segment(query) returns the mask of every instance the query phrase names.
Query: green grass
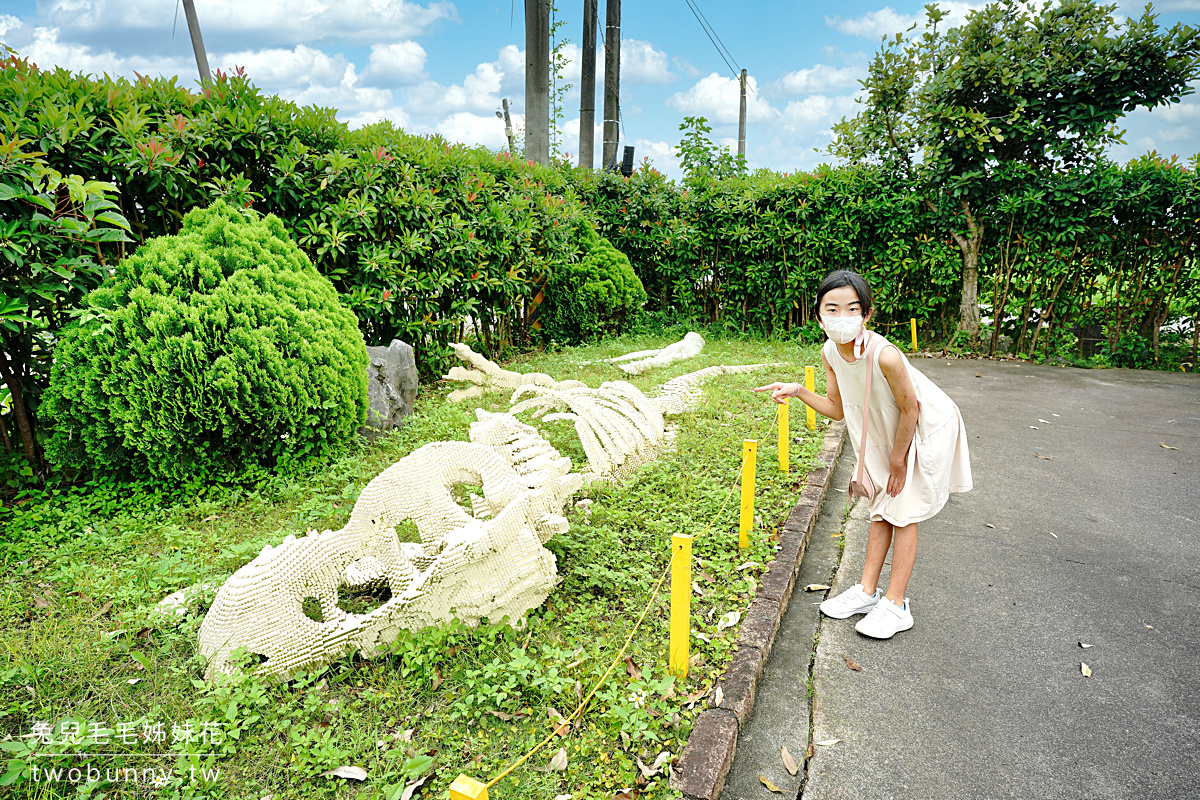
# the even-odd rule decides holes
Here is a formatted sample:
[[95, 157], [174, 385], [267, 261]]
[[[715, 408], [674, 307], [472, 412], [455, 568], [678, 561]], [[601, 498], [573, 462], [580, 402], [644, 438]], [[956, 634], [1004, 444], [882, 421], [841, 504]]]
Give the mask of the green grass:
[[[630, 379], [610, 365], [574, 363], [663, 346], [679, 338], [671, 335], [629, 337], [571, 350], [528, 354], [505, 366], [588, 382], [625, 378], [648, 392], [673, 377], [712, 365], [786, 361], [791, 368], [709, 379], [700, 409], [679, 417], [678, 447], [619, 485], [595, 484], [578, 495], [594, 499], [589, 520], [569, 505], [570, 530], [549, 540], [562, 581], [520, 631], [503, 624], [468, 628], [456, 622], [406, 635], [373, 661], [354, 654], [285, 682], [252, 673], [208, 687], [195, 647], [199, 617], [192, 615], [176, 627], [154, 624], [147, 610], [166, 594], [199, 581], [221, 582], [260, 551], [292, 533], [343, 526], [362, 487], [383, 469], [426, 442], [467, 437], [475, 405], [505, 411], [509, 394], [496, 392], [468, 404], [449, 404], [447, 382], [421, 387], [415, 413], [401, 430], [370, 445], [360, 443], [320, 470], [254, 490], [202, 485], [157, 493], [98, 481], [87, 487], [25, 494], [0, 517], [4, 561], [0, 568], [0, 738], [12, 783], [3, 790], [10, 797], [140, 797], [150, 789], [122, 781], [94, 784], [35, 781], [19, 765], [59, 768], [164, 769], [170, 776], [162, 797], [378, 798], [410, 777], [429, 776], [418, 796], [448, 797], [448, 785], [461, 771], [487, 782], [551, 732], [550, 708], [567, 716], [610, 664], [666, 565], [672, 533], [709, 531], [694, 544], [693, 575], [704, 596], [693, 596], [693, 665], [685, 681], [666, 677], [668, 598], [659, 595], [628, 650], [634, 667], [621, 664], [593, 699], [579, 726], [491, 789], [495, 798], [609, 797], [638, 779], [637, 757], [649, 764], [662, 749], [678, 755], [736, 639], [736, 628], [716, 631], [722, 614], [749, 605], [752, 584], [774, 556], [772, 535], [791, 509], [824, 431], [804, 432], [802, 411], [792, 411], [791, 474], [779, 474], [775, 454], [775, 405], [749, 388], [775, 380], [802, 380], [803, 364], [818, 362], [817, 349], [784, 342], [711, 339], [701, 356]], [[759, 439], [756, 513], [761, 519], [746, 553], [737, 551], [738, 498], [729, 494], [737, 476], [743, 438]], [[35, 757], [25, 748], [36, 722], [112, 728], [108, 744], [41, 744]], [[540, 423], [552, 442], [581, 469], [585, 459], [571, 425]], [[118, 742], [118, 733], [156, 722], [164, 723], [167, 741]], [[171, 741], [172, 723], [220, 732], [220, 743]], [[319, 777], [321, 771], [357, 764], [369, 773], [366, 782]], [[561, 746], [568, 751], [566, 772], [536, 772]], [[664, 773], [643, 787], [643, 797], [670, 797]], [[379, 598], [359, 595], [346, 603], [374, 604]], [[221, 772], [205, 782], [200, 767]], [[76, 759], [75, 752], [115, 754]]]

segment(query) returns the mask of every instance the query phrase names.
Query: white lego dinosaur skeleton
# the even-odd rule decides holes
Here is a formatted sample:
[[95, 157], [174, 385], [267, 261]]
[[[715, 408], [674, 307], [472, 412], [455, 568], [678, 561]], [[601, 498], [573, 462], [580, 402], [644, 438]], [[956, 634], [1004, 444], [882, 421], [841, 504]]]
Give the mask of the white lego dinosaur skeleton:
[[613, 363], [628, 374], [638, 375], [652, 368], [699, 355], [705, 344], [703, 337], [696, 332], [688, 332], [683, 339], [659, 350], [640, 351], [605, 360], [609, 363]]
[[[200, 628], [199, 651], [208, 659], [207, 678], [236, 670], [230, 653], [241, 646], [263, 660], [259, 672], [281, 675], [335, 658], [355, 647], [370, 658], [405, 629], [415, 629], [456, 617], [474, 625], [483, 618], [516, 620], [543, 601], [556, 582], [555, 558], [542, 543], [568, 527], [561, 508], [583, 480], [533, 429], [509, 416], [481, 413], [471, 432], [478, 441], [429, 443], [391, 466], [365, 486], [344, 529], [286, 538], [277, 548], [268, 547], [222, 585]], [[352, 614], [337, 607], [341, 588], [382, 583], [387, 584], [391, 597], [366, 614]], [[462, 483], [483, 485], [483, 498], [471, 497], [475, 515], [469, 515], [452, 497], [450, 487]], [[422, 543], [400, 543], [394, 529], [405, 519], [415, 522]], [[308, 597], [319, 603], [322, 621], [311, 620], [301, 608]]]

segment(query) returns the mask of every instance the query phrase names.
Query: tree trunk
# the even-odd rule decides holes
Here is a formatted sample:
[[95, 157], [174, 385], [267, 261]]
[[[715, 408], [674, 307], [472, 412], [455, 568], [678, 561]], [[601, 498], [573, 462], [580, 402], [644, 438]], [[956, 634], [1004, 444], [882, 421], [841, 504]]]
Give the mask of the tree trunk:
[[5, 357], [0, 363], [0, 377], [8, 387], [11, 394], [18, 432], [21, 440], [23, 453], [36, 470], [40, 470], [42, 465], [34, 435], [33, 425], [24, 402], [22, 383], [16, 372]]
[[1032, 309], [1032, 300], [1037, 281], [1036, 277], [1031, 279], [1029, 290], [1027, 296], [1027, 300], [1022, 313], [1022, 328], [1016, 346], [1016, 350], [1018, 355], [1025, 352], [1023, 346], [1027, 331], [1029, 316]]
[[1031, 355], [1035, 352], [1041, 329], [1044, 321], [1048, 329], [1052, 317], [1053, 309], [1060, 291], [1068, 274], [1065, 271], [1055, 286], [1050, 297], [1049, 303], [1044, 315], [1039, 315], [1039, 320], [1033, 335], [1029, 351]]
[[5, 449], [6, 452], [11, 454], [13, 450], [13, 446], [2, 417], [0, 417], [0, 441]]
[[1200, 316], [1193, 315], [1193, 344], [1191, 358], [1193, 372], [1197, 372], [1197, 359], [1200, 354], [1200, 325]]
[[[978, 341], [980, 321], [978, 302], [978, 272], [979, 258], [984, 232], [983, 222], [977, 220], [972, 212], [969, 203], [964, 199], [959, 200], [968, 228], [968, 236], [952, 231], [951, 235], [960, 248], [963, 256], [963, 279], [958, 330], [967, 332], [973, 345]], [[938, 212], [935, 204], [926, 198], [927, 207], [936, 214]]]

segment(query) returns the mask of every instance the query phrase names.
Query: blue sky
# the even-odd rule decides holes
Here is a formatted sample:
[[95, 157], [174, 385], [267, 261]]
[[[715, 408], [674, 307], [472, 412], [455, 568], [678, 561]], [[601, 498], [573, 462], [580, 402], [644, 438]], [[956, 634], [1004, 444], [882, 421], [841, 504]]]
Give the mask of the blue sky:
[[[386, 117], [414, 133], [437, 132], [453, 140], [500, 148], [504, 143], [503, 123], [494, 116], [506, 96], [520, 125], [524, 102], [524, 2], [371, 0], [195, 0], [211, 66], [245, 66], [257, 86], [295, 101], [338, 108], [339, 118], [356, 127]], [[749, 105], [747, 156], [751, 166], [786, 171], [806, 170], [831, 159], [825, 152], [833, 122], [854, 113], [858, 81], [883, 35], [903, 30], [923, 14], [924, 1], [804, 3], [763, 0], [752, 4], [698, 0], [697, 4], [739, 66], [748, 70], [753, 91]], [[684, 0], [626, 2], [622, 22], [622, 140], [671, 176], [679, 176], [674, 149], [681, 136], [678, 126], [686, 115], [708, 117], [716, 139], [736, 150], [738, 95], [735, 79]], [[181, 8], [176, 22], [176, 0], [0, 0], [0, 39], [44, 68], [56, 65], [90, 73], [178, 75], [191, 84], [197, 73]], [[1120, 162], [1153, 150], [1186, 157], [1200, 151], [1200, 93], [1175, 106], [1136, 112], [1123, 120], [1127, 144], [1112, 153]], [[569, 40], [566, 81], [577, 85], [583, 2], [559, 3], [560, 38]], [[1164, 27], [1179, 22], [1200, 27], [1200, 0], [1169, 0], [1154, 7]], [[568, 92], [561, 129], [563, 151], [578, 153], [578, 88]], [[941, 2], [954, 24], [983, 2]], [[1138, 16], [1142, 6], [1129, 2], [1118, 13]], [[603, 105], [602, 90], [596, 95], [597, 120]]]

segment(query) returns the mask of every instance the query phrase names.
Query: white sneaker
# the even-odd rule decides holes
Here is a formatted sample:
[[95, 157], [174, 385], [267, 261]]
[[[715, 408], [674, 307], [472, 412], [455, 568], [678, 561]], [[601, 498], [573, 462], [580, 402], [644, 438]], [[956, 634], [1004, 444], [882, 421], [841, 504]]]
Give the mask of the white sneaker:
[[820, 604], [820, 611], [831, 618], [844, 619], [857, 614], [867, 613], [876, 607], [882, 594], [878, 588], [871, 594], [866, 594], [861, 583], [857, 583], [850, 588], [835, 597], [827, 599]]
[[898, 632], [913, 628], [914, 622], [907, 597], [903, 606], [898, 606], [884, 595], [866, 617], [858, 622], [855, 627], [858, 632], [866, 636], [879, 639], [888, 639]]

